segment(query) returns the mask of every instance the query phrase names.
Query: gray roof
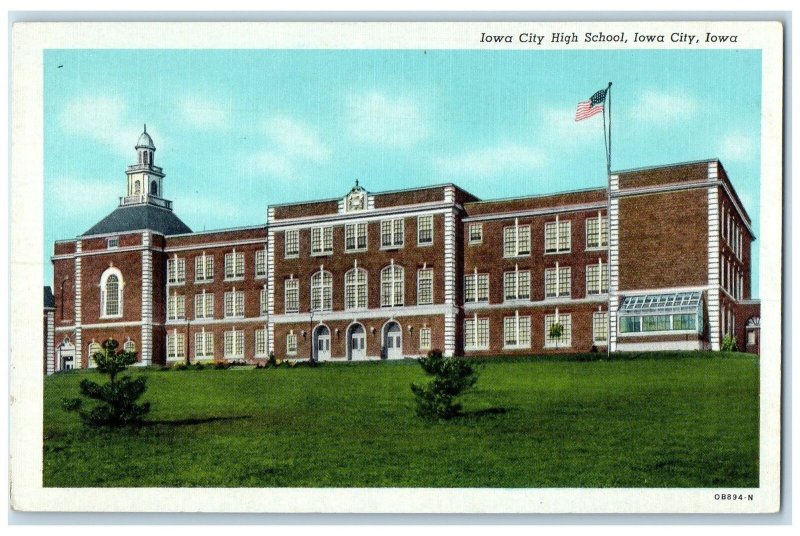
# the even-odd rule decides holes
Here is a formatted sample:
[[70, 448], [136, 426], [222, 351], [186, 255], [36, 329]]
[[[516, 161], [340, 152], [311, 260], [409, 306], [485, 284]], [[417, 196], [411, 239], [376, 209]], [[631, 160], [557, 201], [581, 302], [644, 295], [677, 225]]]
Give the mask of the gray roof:
[[44, 308], [55, 308], [56, 304], [55, 303], [55, 299], [50, 286], [44, 286]]
[[191, 233], [191, 229], [184, 223], [170, 210], [149, 204], [139, 204], [119, 207], [83, 234], [83, 236], [102, 234], [119, 233], [131, 231], [148, 229], [164, 235]]

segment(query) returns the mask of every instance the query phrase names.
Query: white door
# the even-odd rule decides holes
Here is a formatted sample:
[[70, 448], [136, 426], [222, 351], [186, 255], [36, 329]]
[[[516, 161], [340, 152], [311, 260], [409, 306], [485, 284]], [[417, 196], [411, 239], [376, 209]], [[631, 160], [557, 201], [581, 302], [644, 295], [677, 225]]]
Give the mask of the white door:
[[402, 352], [402, 330], [399, 324], [394, 321], [386, 326], [385, 331], [384, 344], [386, 351], [386, 357], [389, 359], [398, 359], [403, 357]]
[[330, 358], [330, 330], [325, 326], [319, 326], [315, 331], [315, 358], [319, 360], [325, 360]]
[[349, 359], [364, 359], [366, 356], [365, 332], [363, 326], [359, 324], [355, 324], [349, 329], [350, 333], [348, 342], [349, 356], [348, 354]]
[[71, 370], [75, 368], [75, 347], [68, 340], [58, 347], [58, 370]]

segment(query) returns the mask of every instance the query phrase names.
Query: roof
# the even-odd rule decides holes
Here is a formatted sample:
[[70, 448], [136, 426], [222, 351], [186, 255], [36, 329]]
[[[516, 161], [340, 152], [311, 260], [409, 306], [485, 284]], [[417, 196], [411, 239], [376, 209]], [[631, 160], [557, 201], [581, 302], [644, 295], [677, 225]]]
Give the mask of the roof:
[[148, 148], [155, 151], [155, 147], [151, 137], [147, 134], [145, 125], [145, 130], [140, 136], [136, 145], [135, 148]]
[[119, 207], [88, 230], [81, 236], [116, 233], [145, 229], [157, 232], [165, 236], [192, 232], [190, 228], [184, 223], [170, 210], [149, 204], [140, 204]]
[[44, 286], [44, 308], [49, 308], [54, 309], [56, 305], [55, 303], [55, 299], [50, 286]]
[[678, 292], [658, 294], [637, 295], [625, 297], [620, 306], [619, 311], [620, 316], [636, 315], [663, 314], [689, 314], [697, 312], [701, 302], [701, 292], [697, 291], [691, 292]]

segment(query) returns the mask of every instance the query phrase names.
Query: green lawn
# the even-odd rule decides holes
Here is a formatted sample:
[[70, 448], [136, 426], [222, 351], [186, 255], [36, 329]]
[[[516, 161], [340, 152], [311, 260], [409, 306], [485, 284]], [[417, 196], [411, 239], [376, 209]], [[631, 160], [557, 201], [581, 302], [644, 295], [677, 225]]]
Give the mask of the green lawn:
[[99, 376], [92, 372], [68, 372], [46, 378], [44, 385], [44, 485], [56, 487], [94, 486], [329, 487], [758, 487], [758, 358], [747, 354], [692, 354], [676, 356], [654, 354], [633, 359], [581, 361], [560, 358], [490, 359], [481, 361], [479, 382], [464, 399], [466, 415], [449, 422], [426, 423], [415, 416], [410, 382], [425, 380], [420, 367], [414, 361], [324, 365], [314, 368], [254, 370], [146, 371], [149, 388], [143, 399], [153, 402], [148, 426], [132, 431], [99, 431], [83, 429], [76, 414], [62, 411], [61, 398], [77, 396], [80, 379]]

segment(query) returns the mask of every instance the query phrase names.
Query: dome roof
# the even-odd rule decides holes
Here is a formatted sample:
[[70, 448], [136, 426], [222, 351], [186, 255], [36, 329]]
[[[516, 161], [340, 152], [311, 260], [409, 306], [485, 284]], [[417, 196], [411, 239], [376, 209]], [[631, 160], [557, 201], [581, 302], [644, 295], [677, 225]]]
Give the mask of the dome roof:
[[146, 131], [146, 126], [145, 124], [143, 133], [141, 134], [135, 147], [136, 149], [143, 148], [148, 148], [155, 151], [155, 147], [153, 143], [152, 139]]

